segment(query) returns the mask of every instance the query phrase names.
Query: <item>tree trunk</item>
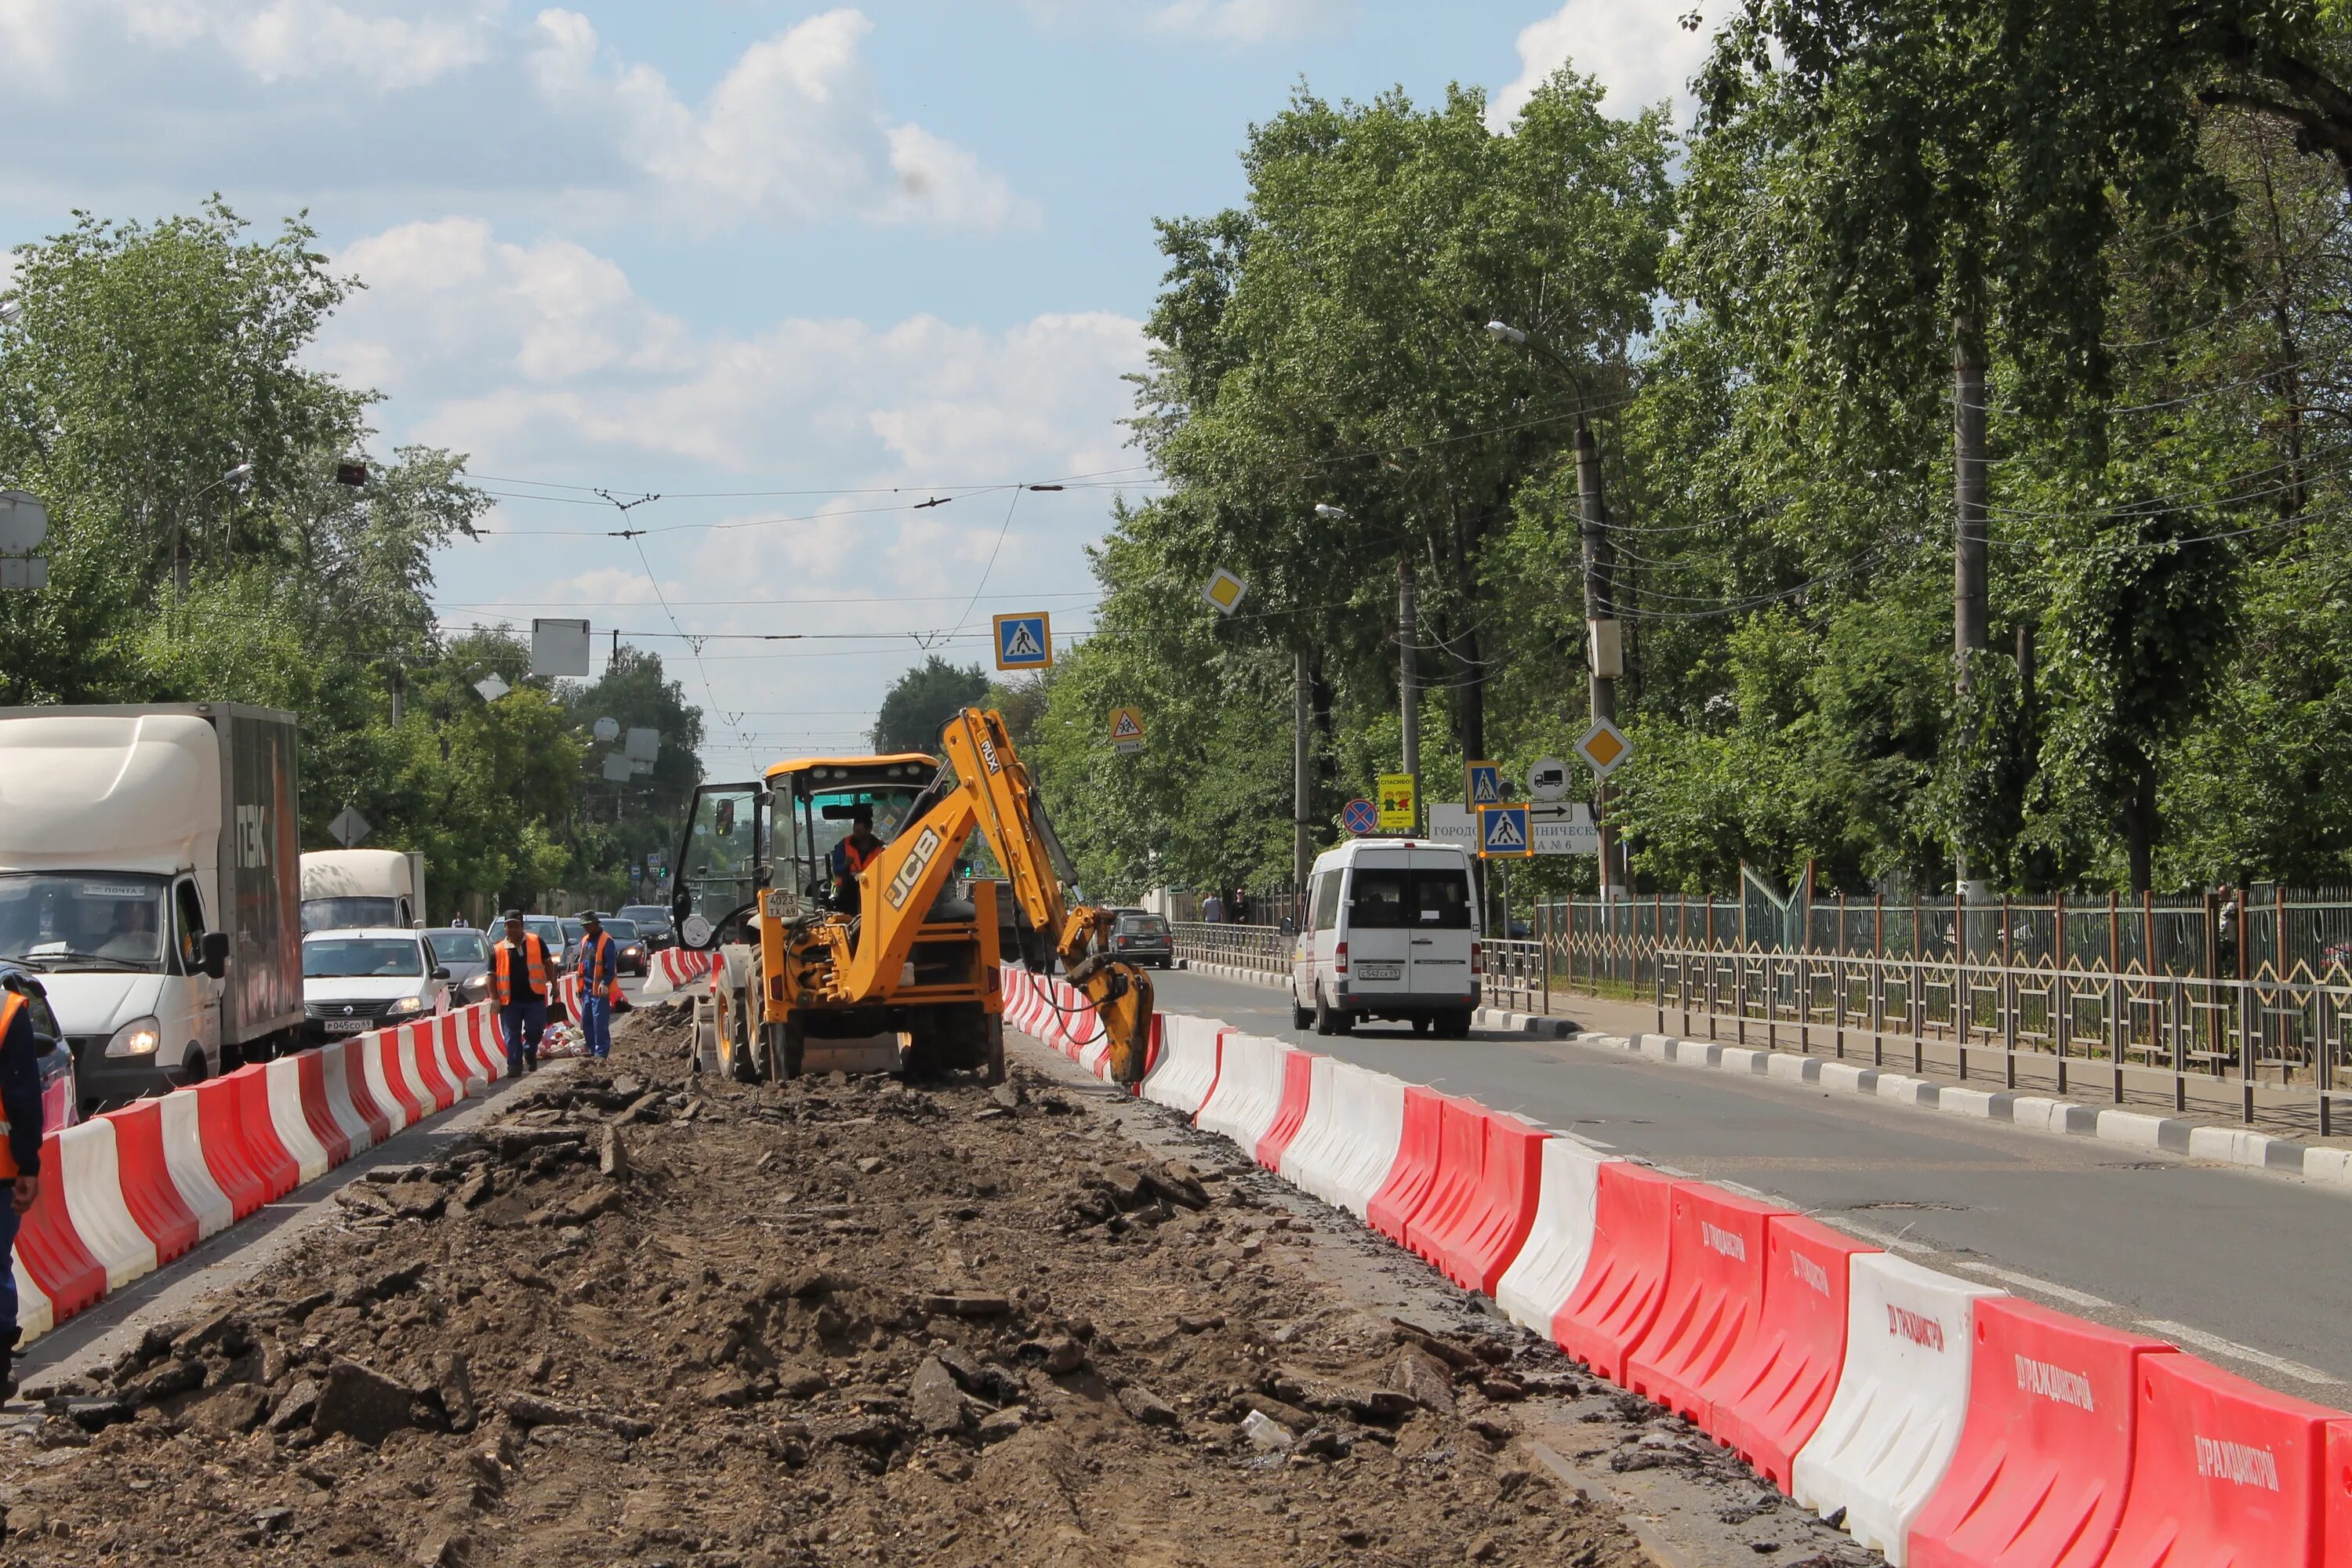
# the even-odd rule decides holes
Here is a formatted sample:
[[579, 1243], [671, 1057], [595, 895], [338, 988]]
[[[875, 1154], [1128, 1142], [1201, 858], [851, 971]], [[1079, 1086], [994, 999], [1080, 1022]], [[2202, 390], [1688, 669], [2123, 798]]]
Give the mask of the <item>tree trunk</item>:
[[2153, 855], [2159, 831], [2158, 802], [2158, 768], [2154, 760], [2143, 760], [2126, 808], [2126, 830], [2131, 892], [2136, 896], [2152, 889]]

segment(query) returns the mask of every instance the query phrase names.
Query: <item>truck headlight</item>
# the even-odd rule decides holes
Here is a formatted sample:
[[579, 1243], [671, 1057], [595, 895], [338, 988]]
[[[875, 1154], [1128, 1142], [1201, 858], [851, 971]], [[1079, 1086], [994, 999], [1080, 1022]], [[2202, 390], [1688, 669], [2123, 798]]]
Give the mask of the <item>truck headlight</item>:
[[385, 1010], [388, 1015], [395, 1016], [412, 1014], [420, 1011], [425, 1005], [422, 999], [412, 995], [394, 999]]
[[118, 1029], [110, 1039], [104, 1053], [105, 1057], [115, 1058], [154, 1055], [159, 1048], [161, 1037], [159, 1019], [152, 1016], [135, 1020]]

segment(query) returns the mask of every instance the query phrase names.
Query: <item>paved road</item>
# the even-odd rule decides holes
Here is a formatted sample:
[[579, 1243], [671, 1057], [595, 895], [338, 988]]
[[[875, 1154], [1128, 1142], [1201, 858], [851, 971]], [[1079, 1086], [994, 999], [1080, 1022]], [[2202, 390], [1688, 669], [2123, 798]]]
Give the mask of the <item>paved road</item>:
[[1618, 1051], [1483, 1031], [1469, 1042], [1423, 1039], [1381, 1024], [1328, 1040], [1292, 1029], [1284, 992], [1180, 973], [1154, 976], [1162, 1008], [1202, 1015], [1466, 1096], [1697, 1177], [1754, 1189], [1882, 1244], [1894, 1240], [1935, 1266], [1978, 1276], [2081, 1315], [2158, 1334], [2281, 1391], [2337, 1405], [2351, 1404], [2352, 1194], [2301, 1181], [1960, 1119], [1772, 1080], [1747, 1080], [1653, 1062]]

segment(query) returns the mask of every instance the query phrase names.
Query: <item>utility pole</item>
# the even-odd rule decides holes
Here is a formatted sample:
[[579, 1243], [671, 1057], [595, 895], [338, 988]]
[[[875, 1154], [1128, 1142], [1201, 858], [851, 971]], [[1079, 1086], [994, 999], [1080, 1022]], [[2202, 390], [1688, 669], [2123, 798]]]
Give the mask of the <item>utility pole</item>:
[[[1587, 618], [1591, 716], [1595, 721], [1615, 721], [1614, 684], [1622, 672], [1622, 630], [1612, 601], [1613, 553], [1608, 539], [1598, 443], [1588, 422], [1580, 416], [1576, 433], [1584, 594]], [[1599, 873], [1601, 895], [1605, 900], [1625, 884], [1616, 832], [1606, 813], [1609, 793], [1606, 784], [1595, 781], [1594, 804], [1600, 836]]]
[[1416, 779], [1414, 834], [1420, 831], [1421, 816], [1418, 780], [1420, 773], [1417, 591], [1414, 563], [1409, 543], [1399, 558], [1399, 602], [1400, 682], [1402, 772]]
[[1297, 908], [1302, 909], [1312, 858], [1309, 827], [1312, 791], [1309, 735], [1312, 719], [1309, 658], [1303, 647], [1295, 653], [1294, 751], [1294, 866], [1293, 890]]
[[[1964, 312], [1954, 317], [1954, 464], [1955, 468], [1954, 673], [1956, 693], [1965, 694], [1971, 688], [1973, 658], [1988, 649], [1988, 553], [1986, 438], [1986, 370], [1978, 321]], [[1964, 851], [1955, 857], [1956, 887], [1965, 889], [1970, 874]]]

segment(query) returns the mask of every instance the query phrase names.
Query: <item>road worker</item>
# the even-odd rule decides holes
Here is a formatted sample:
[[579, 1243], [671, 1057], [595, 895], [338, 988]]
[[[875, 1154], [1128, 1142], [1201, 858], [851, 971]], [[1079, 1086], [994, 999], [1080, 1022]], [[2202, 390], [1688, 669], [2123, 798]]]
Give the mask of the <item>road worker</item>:
[[872, 805], [860, 803], [852, 809], [852, 832], [832, 850], [836, 910], [854, 916], [859, 912], [858, 874], [878, 858], [885, 846], [873, 830], [874, 816]]
[[580, 1015], [583, 1041], [591, 1056], [601, 1060], [610, 1054], [610, 1016], [622, 996], [617, 970], [619, 944], [603, 929], [600, 914], [592, 910], [582, 916], [583, 932], [578, 950], [577, 969], [580, 984]]
[[5, 1114], [5, 1140], [0, 1140], [0, 1179], [11, 1183], [8, 1203], [0, 1205], [0, 1400], [14, 1395], [16, 1386], [14, 1364], [20, 1333], [15, 1270], [7, 1266], [22, 1218], [35, 1205], [40, 1187], [40, 1156], [44, 1125], [40, 1072], [30, 996], [40, 994], [38, 983], [12, 969], [0, 976], [0, 1114]]
[[521, 911], [510, 910], [504, 916], [505, 936], [494, 946], [490, 986], [511, 1076], [518, 1076], [536, 1068], [540, 1044], [548, 1025], [557, 964], [541, 937], [527, 929]]

